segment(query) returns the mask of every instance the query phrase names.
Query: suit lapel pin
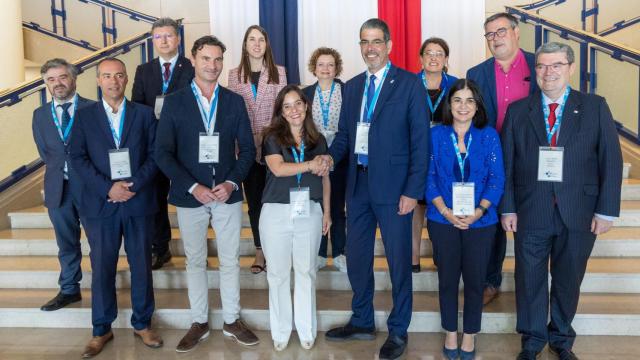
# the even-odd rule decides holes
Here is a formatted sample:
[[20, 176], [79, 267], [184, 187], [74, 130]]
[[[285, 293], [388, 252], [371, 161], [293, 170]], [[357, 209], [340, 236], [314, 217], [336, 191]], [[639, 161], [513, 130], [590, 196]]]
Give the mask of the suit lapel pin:
[[395, 80], [396, 79], [392, 79], [391, 81], [390, 79], [390, 84], [393, 84]]
[[578, 110], [574, 110], [574, 114], [578, 114], [580, 112]]

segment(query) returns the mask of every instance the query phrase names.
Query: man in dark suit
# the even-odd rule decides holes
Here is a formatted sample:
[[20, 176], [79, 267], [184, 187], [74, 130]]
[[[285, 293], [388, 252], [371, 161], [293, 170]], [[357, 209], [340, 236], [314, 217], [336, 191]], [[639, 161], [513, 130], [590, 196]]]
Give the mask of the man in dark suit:
[[[144, 104], [153, 108], [156, 118], [158, 118], [166, 95], [188, 86], [194, 75], [193, 68], [189, 60], [178, 53], [178, 47], [181, 41], [179, 33], [179, 25], [175, 20], [168, 18], [160, 18], [153, 23], [151, 31], [154, 48], [159, 56], [144, 64], [139, 65], [136, 70], [132, 92], [132, 102]], [[171, 239], [171, 226], [169, 220], [167, 198], [170, 186], [168, 178], [159, 171], [156, 180], [159, 210], [155, 219], [152, 252], [152, 269], [158, 269], [171, 260], [171, 254], [168, 243]]]
[[[547, 343], [561, 360], [578, 359], [571, 351], [576, 334], [571, 325], [577, 309], [581, 284], [596, 236], [610, 230], [615, 216], [619, 216], [622, 173], [622, 157], [616, 129], [610, 110], [602, 97], [573, 90], [569, 85], [570, 77], [576, 68], [573, 51], [567, 44], [547, 43], [536, 51], [537, 82], [541, 90], [509, 106], [502, 135], [506, 179], [505, 190], [500, 208], [502, 215], [501, 221], [505, 231], [513, 231], [515, 235], [515, 263], [517, 318], [517, 330], [522, 336], [522, 349], [518, 360], [534, 359]], [[548, 271], [549, 261], [552, 279], [550, 295], [548, 291]]]
[[224, 335], [243, 345], [255, 345], [260, 341], [240, 318], [240, 280], [239, 249], [242, 218], [242, 183], [254, 161], [256, 152], [248, 116], [242, 97], [219, 85], [218, 80], [223, 67], [224, 44], [212, 36], [204, 36], [195, 41], [191, 51], [196, 76], [189, 86], [167, 97], [158, 127], [156, 147], [157, 161], [160, 168], [171, 180], [169, 202], [176, 206], [179, 226], [185, 250], [189, 300], [191, 308], [192, 326], [176, 347], [176, 352], [187, 352], [195, 348], [199, 342], [209, 336], [209, 310], [207, 268], [207, 234], [209, 222], [215, 231], [219, 262], [223, 327], [222, 331]]
[[[519, 32], [518, 21], [513, 15], [506, 13], [497, 13], [486, 19], [484, 24], [485, 34], [487, 45], [493, 56], [487, 60], [468, 70], [466, 77], [476, 82], [481, 90], [489, 122], [500, 133], [507, 108], [512, 103], [532, 94], [537, 90], [534, 67], [535, 63], [534, 55], [519, 48]], [[485, 305], [494, 300], [499, 294], [502, 278], [502, 269], [506, 251], [506, 233], [499, 227], [496, 233], [494, 245], [488, 267], [483, 300]]]
[[375, 328], [373, 302], [374, 288], [373, 263], [376, 226], [380, 227], [390, 274], [394, 304], [387, 321], [389, 336], [380, 350], [380, 359], [395, 359], [404, 352], [408, 340], [407, 331], [412, 313], [411, 231], [412, 211], [424, 192], [429, 158], [429, 118], [425, 100], [427, 95], [421, 81], [415, 75], [392, 65], [389, 59], [392, 44], [388, 27], [382, 20], [373, 18], [366, 21], [360, 28], [360, 50], [368, 70], [346, 82], [338, 132], [329, 152], [335, 164], [347, 157], [349, 161], [346, 192], [348, 237], [346, 247], [348, 276], [353, 290], [352, 308], [353, 314], [347, 325], [330, 330], [326, 335], [327, 340], [342, 341], [351, 339], [366, 340], [375, 339]]
[[69, 165], [69, 142], [71, 138], [75, 116], [77, 110], [93, 103], [93, 101], [83, 98], [76, 93], [76, 80], [78, 72], [75, 66], [62, 59], [56, 58], [47, 61], [41, 68], [41, 75], [52, 97], [52, 101], [41, 106], [34, 111], [32, 124], [33, 136], [40, 156], [46, 165], [44, 181], [44, 202], [55, 233], [61, 270], [59, 278], [60, 292], [40, 308], [44, 311], [57, 310], [70, 304], [81, 300], [81, 296], [79, 283], [82, 277], [81, 267], [80, 224], [79, 205], [82, 189], [81, 179]]
[[136, 336], [140, 337], [145, 345], [156, 348], [162, 346], [162, 339], [150, 328], [151, 318], [155, 307], [151, 270], [151, 237], [157, 205], [154, 179], [158, 170], [153, 159], [156, 126], [157, 122], [150, 107], [127, 101], [124, 96], [127, 80], [126, 68], [123, 62], [115, 58], [106, 58], [99, 62], [97, 68], [97, 81], [102, 93], [102, 101], [79, 110], [77, 124], [71, 144], [71, 163], [85, 183], [80, 208], [91, 250], [90, 255], [92, 271], [92, 313], [93, 337], [86, 346], [82, 357], [87, 358], [97, 355], [113, 337], [111, 326], [117, 315], [115, 280], [121, 244], [124, 236], [124, 245], [131, 274], [131, 300], [133, 311], [131, 322]]

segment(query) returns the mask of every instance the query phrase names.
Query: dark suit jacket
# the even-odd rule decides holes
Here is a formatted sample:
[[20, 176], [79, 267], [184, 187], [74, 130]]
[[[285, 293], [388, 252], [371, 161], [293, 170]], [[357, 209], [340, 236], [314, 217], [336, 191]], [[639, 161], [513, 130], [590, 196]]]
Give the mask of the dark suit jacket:
[[[497, 97], [495, 71], [495, 58], [491, 57], [485, 61], [473, 67], [467, 71], [466, 78], [472, 80], [478, 84], [482, 95], [490, 126], [495, 128], [497, 120]], [[535, 64], [535, 58], [534, 54], [527, 52], [523, 50], [524, 55], [530, 70], [530, 81], [529, 96], [539, 89], [536, 81]]]
[[155, 135], [157, 122], [150, 107], [126, 101], [126, 110], [120, 149], [129, 148], [132, 177], [125, 180], [134, 183], [130, 190], [136, 193], [134, 197], [123, 203], [111, 203], [107, 202], [110, 189], [115, 181], [111, 179], [109, 157], [109, 150], [116, 149], [106, 112], [101, 101], [79, 110], [74, 130], [74, 136], [71, 142], [71, 161], [78, 174], [82, 177], [84, 184], [83, 196], [80, 209], [85, 217], [107, 217], [113, 215], [122, 206], [125, 216], [140, 216], [149, 215], [157, 212], [156, 188], [153, 180], [158, 170], [153, 158]]
[[[163, 75], [161, 69], [159, 58], [156, 58], [151, 61], [144, 64], [138, 65], [135, 75], [131, 101], [147, 105], [153, 108], [155, 104], [156, 97], [162, 94]], [[188, 86], [194, 76], [194, 70], [190, 60], [181, 55], [179, 55], [171, 77], [167, 91], [167, 95], [171, 93]]]
[[[312, 105], [315, 97], [316, 92], [316, 88], [319, 82], [315, 82], [314, 84], [307, 86], [302, 90], [305, 95], [309, 101], [309, 104]], [[339, 79], [335, 79], [336, 83], [340, 84], [341, 93], [344, 97], [344, 90], [345, 84]]]
[[537, 181], [539, 146], [548, 146], [541, 101], [541, 92], [537, 91], [534, 95], [511, 104], [507, 112], [502, 132], [502, 139], [506, 180], [504, 193], [500, 208], [500, 213], [518, 213], [518, 230], [537, 229], [551, 227], [539, 213], [553, 213], [554, 195], [563, 221], [568, 228], [574, 230], [589, 231], [594, 213], [615, 217], [619, 215], [622, 174], [622, 158], [618, 136], [611, 113], [603, 97], [571, 90], [564, 108], [557, 146], [564, 147], [563, 172], [563, 183]]
[[[425, 99], [427, 94], [419, 78], [414, 74], [392, 65], [383, 84], [372, 118], [369, 133], [369, 169], [368, 173], [370, 197], [373, 203], [386, 205], [397, 204], [401, 195], [420, 200], [424, 194], [429, 156], [429, 138], [428, 111]], [[365, 83], [366, 71], [356, 76], [347, 82], [345, 87], [338, 132], [329, 152], [337, 164], [345, 157], [349, 157], [346, 197], [348, 201], [354, 195], [357, 167], [357, 157], [354, 153], [357, 122], [361, 121], [361, 108]]]
[[[62, 200], [64, 177], [63, 178], [65, 160], [67, 162], [69, 183], [70, 190], [76, 200], [80, 200], [82, 189], [82, 181], [75, 171], [71, 163], [69, 156], [69, 143], [77, 126], [77, 116], [68, 138], [67, 145], [64, 144], [60, 137], [53, 119], [51, 111], [51, 101], [33, 111], [32, 127], [33, 136], [40, 156], [46, 165], [44, 179], [44, 190], [45, 196], [44, 203], [47, 208], [55, 208], [59, 207]], [[78, 95], [78, 100], [76, 112], [80, 109], [94, 103], [94, 101], [83, 98]]]
[[242, 97], [225, 88], [220, 85], [216, 120], [214, 131], [220, 134], [219, 155], [219, 164], [198, 163], [199, 141], [199, 134], [206, 131], [197, 102], [191, 87], [186, 87], [166, 97], [157, 132], [156, 151], [158, 166], [171, 181], [171, 187], [169, 193], [169, 202], [175, 206], [195, 208], [202, 205], [187, 191], [195, 182], [211, 188], [214, 182], [213, 169], [215, 167], [215, 185], [229, 180], [238, 185], [239, 189], [233, 192], [226, 202], [230, 204], [243, 200], [242, 189], [242, 182], [247, 175], [254, 161], [256, 152], [247, 111]]

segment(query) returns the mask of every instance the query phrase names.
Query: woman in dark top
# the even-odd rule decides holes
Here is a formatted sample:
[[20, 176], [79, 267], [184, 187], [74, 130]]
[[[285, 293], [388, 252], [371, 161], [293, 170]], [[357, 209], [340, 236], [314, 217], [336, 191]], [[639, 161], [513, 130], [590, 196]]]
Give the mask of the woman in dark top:
[[322, 235], [327, 233], [331, 224], [329, 211], [322, 212], [321, 201], [325, 210], [330, 208], [330, 185], [329, 176], [320, 177], [316, 175], [325, 165], [319, 156], [327, 152], [327, 141], [314, 125], [308, 100], [297, 86], [291, 84], [281, 91], [275, 101], [274, 114], [271, 124], [264, 132], [263, 155], [267, 165], [266, 183], [262, 199], [263, 204], [259, 225], [265, 257], [270, 265], [267, 274], [269, 289], [270, 328], [275, 350], [280, 351], [286, 349], [292, 329], [292, 310], [290, 286], [290, 276], [292, 267], [295, 277], [294, 296], [294, 321], [303, 349], [312, 349], [317, 331], [315, 291], [316, 261]]

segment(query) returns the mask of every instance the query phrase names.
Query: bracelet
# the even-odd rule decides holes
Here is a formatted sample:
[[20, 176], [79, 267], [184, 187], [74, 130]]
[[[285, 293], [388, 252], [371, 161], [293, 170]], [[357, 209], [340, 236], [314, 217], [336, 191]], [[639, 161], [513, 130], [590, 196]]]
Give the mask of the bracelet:
[[479, 206], [477, 208], [481, 210], [482, 214], [483, 217], [486, 213], [487, 213], [488, 209], [481, 205], [477, 205]]
[[445, 216], [445, 213], [447, 213], [449, 209], [445, 206], [440, 212], [441, 215], [444, 216]]

